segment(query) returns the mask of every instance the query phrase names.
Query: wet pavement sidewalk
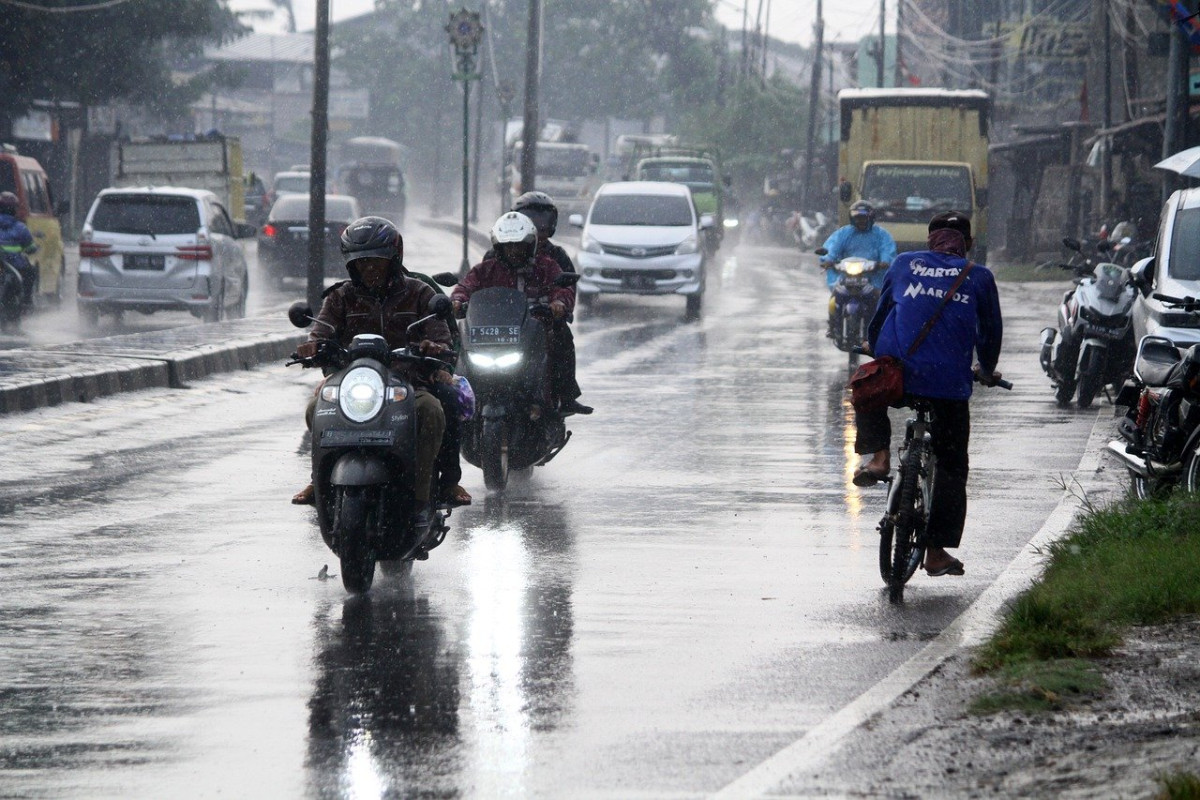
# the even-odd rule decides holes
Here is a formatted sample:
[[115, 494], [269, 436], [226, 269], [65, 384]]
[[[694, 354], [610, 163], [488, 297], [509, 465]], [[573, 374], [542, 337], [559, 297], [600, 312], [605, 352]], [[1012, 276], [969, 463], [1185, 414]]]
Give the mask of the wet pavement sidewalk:
[[86, 402], [102, 396], [155, 387], [181, 387], [191, 381], [219, 372], [251, 368], [263, 363], [286, 359], [306, 334], [291, 326], [282, 312], [262, 316], [213, 324], [196, 324], [172, 329], [113, 336], [38, 348], [0, 352], [0, 413], [14, 413], [72, 401]]

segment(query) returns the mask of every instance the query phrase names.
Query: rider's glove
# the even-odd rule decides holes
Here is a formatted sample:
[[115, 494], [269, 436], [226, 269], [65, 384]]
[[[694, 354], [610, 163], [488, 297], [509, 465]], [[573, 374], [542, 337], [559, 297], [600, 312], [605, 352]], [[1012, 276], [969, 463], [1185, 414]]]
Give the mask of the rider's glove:
[[562, 320], [566, 315], [566, 305], [560, 301], [554, 301], [549, 305], [555, 319]]

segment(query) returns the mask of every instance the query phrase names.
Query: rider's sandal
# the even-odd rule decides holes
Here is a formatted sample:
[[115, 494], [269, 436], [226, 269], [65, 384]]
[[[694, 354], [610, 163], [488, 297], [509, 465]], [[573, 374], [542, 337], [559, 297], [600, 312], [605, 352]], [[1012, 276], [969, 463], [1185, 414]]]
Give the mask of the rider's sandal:
[[855, 486], [862, 487], [868, 487], [873, 486], [880, 482], [886, 482], [889, 477], [888, 473], [878, 473], [869, 469], [865, 465], [857, 468], [853, 474], [852, 482]]
[[939, 568], [931, 570], [924, 566], [923, 567], [930, 577], [936, 577], [949, 575], [960, 576], [965, 574], [964, 566], [962, 562], [957, 559], [952, 559], [951, 561]]
[[472, 496], [460, 485], [456, 485], [445, 492], [443, 496], [443, 500], [449, 507], [469, 506], [472, 502]]
[[315, 505], [315, 491], [313, 485], [310, 484], [303, 489], [291, 498], [291, 503], [297, 505]]

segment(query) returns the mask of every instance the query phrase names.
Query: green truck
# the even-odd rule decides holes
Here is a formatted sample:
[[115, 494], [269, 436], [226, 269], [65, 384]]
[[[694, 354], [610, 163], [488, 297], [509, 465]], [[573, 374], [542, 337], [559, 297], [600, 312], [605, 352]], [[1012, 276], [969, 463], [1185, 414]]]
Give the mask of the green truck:
[[850, 205], [864, 199], [875, 207], [877, 221], [894, 237], [899, 251], [925, 249], [929, 218], [947, 209], [970, 213], [975, 243], [972, 257], [983, 262], [987, 254], [988, 133], [991, 99], [985, 92], [974, 90], [921, 89], [856, 89], [840, 91], [839, 194], [839, 223], [848, 224]]
[[691, 190], [697, 213], [711, 215], [713, 219], [713, 225], [709, 230], [709, 246], [710, 254], [718, 249], [725, 233], [725, 196], [728, 182], [722, 174], [719, 157], [715, 151], [702, 147], [671, 146], [648, 148], [643, 152], [647, 154], [637, 160], [632, 180], [641, 181], [663, 181], [686, 184]]

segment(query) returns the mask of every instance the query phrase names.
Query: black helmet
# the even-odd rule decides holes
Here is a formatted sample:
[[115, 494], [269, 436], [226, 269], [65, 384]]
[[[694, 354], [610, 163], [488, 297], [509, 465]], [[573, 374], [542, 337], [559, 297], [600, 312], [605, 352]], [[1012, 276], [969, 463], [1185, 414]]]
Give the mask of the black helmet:
[[966, 238], [971, 238], [971, 224], [969, 215], [959, 211], [947, 211], [933, 217], [928, 226], [929, 233], [942, 229], [949, 229], [958, 231]]
[[358, 271], [353, 265], [355, 261], [365, 258], [388, 258], [392, 266], [389, 272], [389, 279], [397, 273], [403, 257], [403, 239], [395, 225], [386, 219], [378, 216], [366, 216], [351, 222], [342, 233], [340, 239], [340, 249], [347, 271], [353, 280], [358, 281]]
[[850, 207], [849, 214], [851, 222], [858, 218], [866, 218], [868, 229], [875, 223], [875, 213], [871, 204], [865, 201], [858, 201]]
[[558, 210], [553, 200], [548, 194], [538, 191], [530, 191], [519, 196], [514, 203], [511, 210], [517, 212], [523, 213], [531, 219], [537, 228], [540, 236], [548, 238], [555, 234], [558, 216]]
[[15, 194], [8, 191], [0, 192], [0, 213], [8, 214], [15, 217], [19, 211], [19, 200]]

